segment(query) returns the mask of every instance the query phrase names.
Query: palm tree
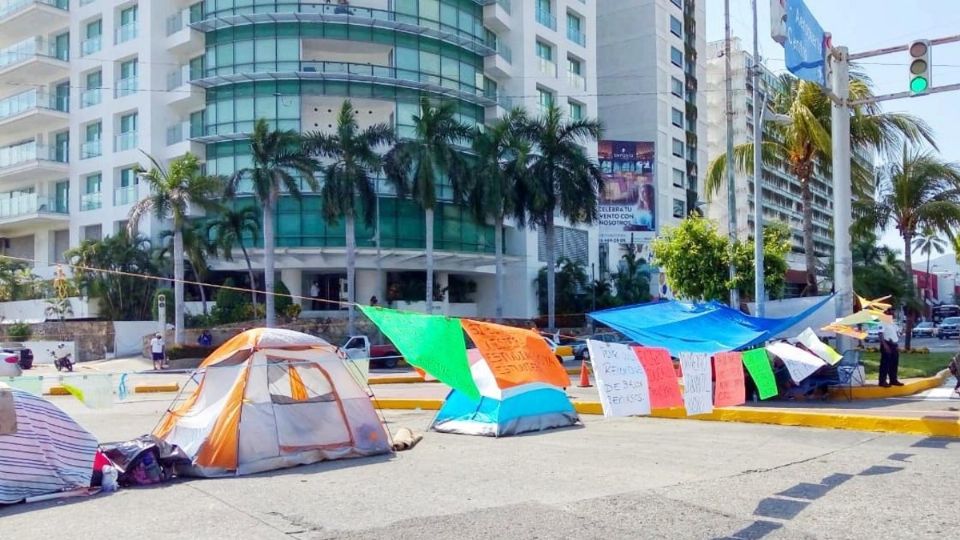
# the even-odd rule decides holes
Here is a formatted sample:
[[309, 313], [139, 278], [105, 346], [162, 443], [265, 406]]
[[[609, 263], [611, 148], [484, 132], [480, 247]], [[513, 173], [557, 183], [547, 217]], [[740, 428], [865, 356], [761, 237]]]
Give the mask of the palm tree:
[[[184, 255], [194, 275], [194, 279], [197, 283], [201, 299], [203, 316], [208, 314], [206, 294], [203, 284], [209, 269], [207, 254], [214, 253], [215, 248], [209, 236], [207, 227], [198, 221], [192, 221], [188, 226], [184, 227], [182, 232]], [[164, 259], [174, 251], [173, 243], [166, 240], [174, 240], [175, 232], [168, 230], [161, 232], [160, 239], [165, 243], [158, 254], [160, 259]]]
[[227, 261], [231, 261], [234, 246], [239, 245], [246, 263], [250, 284], [252, 305], [254, 314], [258, 313], [257, 306], [257, 281], [244, 240], [245, 234], [255, 238], [260, 232], [259, 212], [254, 206], [249, 205], [238, 208], [224, 207], [207, 225], [206, 235], [212, 239], [211, 254], [215, 255], [219, 254]]
[[466, 161], [458, 146], [468, 141], [472, 134], [471, 128], [456, 119], [457, 107], [453, 101], [443, 101], [434, 106], [426, 97], [420, 99], [420, 113], [413, 116], [416, 137], [398, 142], [385, 156], [384, 169], [388, 180], [394, 185], [399, 197], [411, 196], [424, 211], [425, 221], [426, 289], [426, 313], [432, 313], [434, 290], [433, 282], [434, 260], [434, 210], [437, 204], [437, 185], [446, 177], [452, 185], [455, 199], [462, 200], [467, 167]]
[[[803, 237], [807, 282], [804, 293], [811, 296], [818, 295], [816, 275], [818, 263], [813, 237], [813, 196], [811, 181], [817, 166], [830, 165], [831, 153], [831, 102], [819, 85], [798, 79], [790, 75], [782, 75], [771, 99], [769, 108], [774, 112], [789, 116], [792, 122], [767, 124], [766, 129], [769, 134], [762, 143], [761, 152], [764, 163], [772, 167], [786, 166], [801, 184], [801, 196], [803, 212]], [[902, 140], [917, 142], [924, 140], [933, 145], [932, 133], [928, 125], [918, 118], [903, 113], [884, 113], [876, 103], [854, 106], [850, 124], [850, 133], [852, 156], [871, 155], [875, 150], [889, 154], [897, 149]], [[854, 157], [851, 161], [851, 175], [855, 197], [869, 197], [874, 181], [872, 168]], [[704, 188], [709, 199], [726, 186], [726, 155], [719, 155], [708, 165]], [[864, 100], [873, 96], [872, 81], [861, 73], [851, 72], [850, 100]], [[737, 169], [748, 174], [753, 174], [753, 142], [735, 147], [734, 154]]]
[[182, 345], [184, 341], [184, 249], [183, 236], [190, 208], [194, 206], [206, 210], [214, 210], [218, 205], [217, 201], [224, 190], [222, 178], [203, 174], [197, 156], [188, 153], [171, 161], [168, 168], [164, 169], [151, 155], [145, 153], [153, 165], [149, 172], [138, 173], [150, 189], [150, 195], [136, 203], [130, 211], [128, 225], [130, 236], [134, 236], [140, 221], [144, 215], [151, 213], [159, 220], [172, 219], [174, 251], [175, 344]]
[[301, 197], [301, 180], [313, 191], [319, 190], [319, 184], [314, 175], [316, 164], [303, 149], [300, 135], [291, 130], [271, 130], [266, 120], [261, 118], [255, 123], [250, 142], [252, 165], [236, 172], [230, 180], [228, 195], [233, 196], [244, 181], [251, 181], [254, 196], [262, 207], [263, 219], [264, 284], [266, 296], [266, 327], [274, 327], [276, 322], [274, 287], [275, 279], [275, 248], [274, 215], [282, 191], [298, 199]]
[[473, 147], [476, 161], [472, 170], [469, 198], [471, 207], [478, 221], [483, 222], [492, 217], [494, 223], [494, 240], [496, 276], [496, 318], [498, 322], [503, 320], [504, 257], [503, 246], [504, 221], [508, 217], [514, 217], [519, 225], [523, 225], [526, 216], [523, 207], [517, 202], [517, 188], [524, 180], [531, 152], [531, 144], [523, 135], [522, 130], [529, 122], [524, 109], [516, 108], [490, 126], [478, 128], [473, 138]]
[[[896, 227], [904, 243], [904, 257], [908, 280], [908, 298], [915, 298], [912, 275], [912, 244], [918, 234], [927, 232], [952, 236], [954, 228], [960, 225], [960, 165], [946, 162], [929, 152], [903, 146], [901, 161], [892, 163], [881, 179], [879, 195], [870, 213], [876, 226], [883, 229], [892, 222]], [[910, 348], [913, 320], [908, 316], [905, 347]]]
[[376, 149], [393, 141], [393, 129], [382, 122], [360, 130], [352, 103], [346, 99], [340, 109], [335, 133], [329, 134], [318, 132], [308, 133], [305, 137], [305, 147], [324, 161], [321, 167], [324, 182], [321, 189], [324, 217], [331, 224], [343, 218], [345, 223], [348, 302], [348, 335], [354, 335], [355, 316], [354, 305], [356, 300], [355, 283], [356, 249], [355, 220], [359, 211], [369, 226], [373, 224], [377, 193], [374, 176], [382, 169], [382, 160]]
[[544, 228], [547, 257], [547, 295], [548, 329], [555, 330], [556, 284], [555, 215], [557, 211], [571, 224], [595, 222], [598, 210], [598, 194], [602, 186], [602, 176], [597, 162], [588, 156], [583, 144], [601, 138], [602, 128], [599, 121], [590, 119], [564, 121], [560, 110], [552, 105], [541, 117], [529, 123], [524, 130], [535, 145], [528, 174], [519, 188], [519, 198], [523, 203], [531, 222]]
[[937, 232], [929, 228], [925, 228], [921, 231], [920, 236], [916, 237], [913, 241], [912, 247], [914, 251], [919, 251], [921, 255], [925, 254], [927, 256], [926, 273], [930, 274], [930, 264], [931, 256], [934, 251], [939, 255], [944, 253], [946, 249], [946, 243]]

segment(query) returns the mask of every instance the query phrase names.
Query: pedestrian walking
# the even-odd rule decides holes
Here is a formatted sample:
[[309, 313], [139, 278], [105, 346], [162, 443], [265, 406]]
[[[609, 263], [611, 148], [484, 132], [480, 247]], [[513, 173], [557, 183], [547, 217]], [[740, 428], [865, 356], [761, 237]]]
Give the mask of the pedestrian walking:
[[881, 324], [879, 335], [880, 341], [880, 352], [881, 356], [879, 370], [879, 386], [883, 387], [898, 386], [903, 386], [903, 383], [899, 381], [898, 377], [899, 361], [899, 333], [897, 327], [893, 322]]
[[150, 344], [154, 368], [155, 371], [163, 368], [163, 366], [165, 355], [165, 344], [162, 335], [158, 332], [151, 340]]

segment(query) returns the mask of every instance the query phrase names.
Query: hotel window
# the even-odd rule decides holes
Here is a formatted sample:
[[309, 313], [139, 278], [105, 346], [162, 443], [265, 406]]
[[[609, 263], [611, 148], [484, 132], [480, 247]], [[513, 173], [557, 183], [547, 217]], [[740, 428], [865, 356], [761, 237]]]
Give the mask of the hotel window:
[[572, 101], [568, 101], [569, 109], [569, 119], [577, 121], [583, 119], [583, 105], [579, 103]]
[[676, 78], [671, 77], [671, 92], [674, 96], [683, 98], [684, 89], [684, 85], [682, 81]]
[[682, 24], [680, 20], [675, 17], [671, 15], [670, 18], [670, 29], [671, 33], [678, 37], [682, 37]]
[[683, 112], [677, 109], [673, 108], [671, 111], [671, 121], [674, 126], [679, 127], [683, 127]]
[[686, 205], [685, 201], [678, 199], [673, 199], [673, 217], [681, 219], [685, 217]]
[[671, 47], [671, 62], [678, 67], [683, 67], [683, 53], [678, 49], [674, 47]]
[[677, 139], [672, 139], [672, 152], [673, 156], [683, 158], [684, 144], [681, 140]]
[[684, 182], [685, 174], [683, 170], [674, 168], [672, 169], [673, 179], [673, 185], [676, 187], [683, 187]]

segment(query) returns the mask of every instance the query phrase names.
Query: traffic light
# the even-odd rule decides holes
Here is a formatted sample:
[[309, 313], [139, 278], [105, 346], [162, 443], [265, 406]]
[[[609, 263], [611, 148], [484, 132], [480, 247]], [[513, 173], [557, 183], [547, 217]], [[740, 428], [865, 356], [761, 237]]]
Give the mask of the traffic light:
[[932, 66], [931, 61], [931, 48], [929, 40], [918, 40], [911, 43], [908, 50], [910, 57], [909, 69], [910, 71], [910, 91], [912, 96], [922, 95], [927, 93], [932, 84], [931, 71]]

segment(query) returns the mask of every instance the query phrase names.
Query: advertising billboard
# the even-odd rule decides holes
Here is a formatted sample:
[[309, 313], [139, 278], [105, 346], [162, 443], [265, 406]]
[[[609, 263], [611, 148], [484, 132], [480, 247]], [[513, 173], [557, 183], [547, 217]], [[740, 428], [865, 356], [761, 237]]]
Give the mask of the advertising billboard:
[[625, 244], [634, 243], [647, 243], [655, 237], [657, 218], [654, 160], [654, 142], [614, 141], [605, 140], [599, 142], [598, 159], [604, 180], [604, 188], [600, 194], [599, 209], [599, 234], [601, 242]]

